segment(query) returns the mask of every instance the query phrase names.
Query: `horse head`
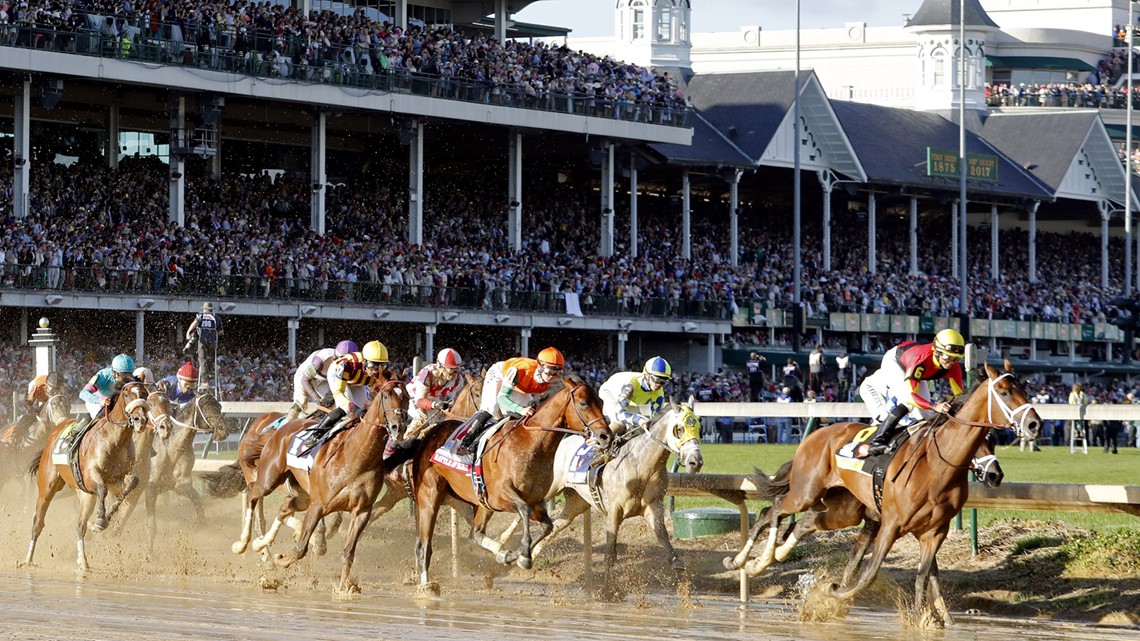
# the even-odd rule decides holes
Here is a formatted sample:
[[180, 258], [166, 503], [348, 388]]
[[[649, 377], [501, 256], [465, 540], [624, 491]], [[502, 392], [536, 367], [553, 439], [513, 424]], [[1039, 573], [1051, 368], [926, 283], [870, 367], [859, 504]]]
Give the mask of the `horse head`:
[[685, 466], [687, 473], [698, 473], [703, 466], [703, 457], [700, 447], [700, 420], [693, 411], [694, 400], [691, 396], [688, 402], [678, 405], [671, 398], [670, 403], [670, 409], [658, 419], [657, 423], [665, 426], [664, 442], [672, 452], [676, 453], [680, 462]]
[[117, 403], [108, 414], [108, 419], [118, 423], [126, 422], [133, 431], [138, 432], [144, 429], [148, 421], [149, 406], [146, 397], [149, 393], [145, 385], [140, 382], [129, 382], [120, 391]]
[[[43, 404], [37, 417], [39, 428], [44, 434], [58, 426], [61, 422], [70, 418], [71, 395], [66, 392], [61, 392], [53, 395]], [[34, 436], [29, 433], [29, 437]]]
[[1035, 441], [1039, 434], [1043, 422], [1030, 401], [1030, 396], [1022, 382], [1014, 375], [1009, 361], [1005, 360], [1005, 372], [999, 372], [989, 365], [985, 364], [987, 395], [984, 421], [991, 423], [1000, 423], [1003, 416], [1006, 423], [1013, 428], [1019, 438]]
[[171, 415], [171, 405], [168, 395], [163, 391], [152, 391], [146, 396], [147, 410], [147, 416], [150, 423], [154, 428], [160, 439], [167, 440], [169, 436], [170, 432], [171, 423], [173, 419]]
[[220, 442], [228, 438], [229, 431], [225, 421], [220, 401], [213, 394], [205, 393], [196, 397], [193, 403], [195, 413], [190, 423], [196, 431], [211, 432], [214, 441]]
[[409, 422], [408, 408], [410, 397], [405, 386], [396, 373], [387, 370], [382, 372], [377, 382], [372, 388], [372, 400], [363, 420], [365, 423], [386, 427], [390, 435], [398, 435], [403, 433]]
[[[576, 375], [571, 374], [562, 378], [563, 389], [555, 394], [551, 394], [539, 407], [529, 421], [542, 425], [553, 425], [560, 424], [570, 430], [587, 434], [601, 447], [608, 447], [612, 441], [613, 433], [608, 424], [603, 412], [603, 402], [595, 390]], [[560, 408], [557, 414], [546, 415], [545, 408]]]

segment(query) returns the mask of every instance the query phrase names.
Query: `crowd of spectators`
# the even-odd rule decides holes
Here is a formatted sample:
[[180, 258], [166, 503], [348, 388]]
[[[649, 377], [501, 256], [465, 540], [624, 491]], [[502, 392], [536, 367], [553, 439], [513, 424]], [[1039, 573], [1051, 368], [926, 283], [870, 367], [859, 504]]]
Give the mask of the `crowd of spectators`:
[[414, 77], [427, 81], [424, 90], [441, 97], [534, 108], [569, 110], [573, 104], [557, 98], [575, 96], [589, 102], [579, 103], [593, 115], [667, 123], [687, 101], [668, 74], [554, 44], [513, 40], [501, 43], [482, 32], [463, 33], [449, 25], [410, 25], [406, 30], [379, 19], [378, 13], [360, 7], [348, 16], [317, 8], [310, 11], [271, 2], [229, 1], [144, 2], [35, 0], [0, 4], [0, 26], [4, 33], [3, 44], [201, 67], [311, 82], [327, 82], [385, 89]]

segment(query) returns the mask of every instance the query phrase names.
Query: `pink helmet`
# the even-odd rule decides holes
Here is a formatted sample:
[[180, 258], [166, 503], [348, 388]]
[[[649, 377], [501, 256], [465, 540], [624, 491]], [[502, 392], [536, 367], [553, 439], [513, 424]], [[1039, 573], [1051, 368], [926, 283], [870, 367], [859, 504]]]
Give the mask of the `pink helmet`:
[[457, 369], [462, 367], [462, 359], [459, 353], [454, 348], [444, 348], [438, 352], [437, 358], [436, 362], [442, 367], [449, 369]]

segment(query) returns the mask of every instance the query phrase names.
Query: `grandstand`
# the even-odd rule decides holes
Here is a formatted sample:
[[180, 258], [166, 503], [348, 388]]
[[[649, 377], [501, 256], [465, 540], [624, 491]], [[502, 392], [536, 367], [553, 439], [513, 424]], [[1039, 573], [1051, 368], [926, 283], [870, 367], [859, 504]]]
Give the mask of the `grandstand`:
[[[803, 250], [792, 255], [793, 83], [790, 71], [695, 74], [687, 66], [640, 66], [555, 45], [491, 37], [520, 32], [503, 13], [488, 16], [457, 0], [440, 23], [411, 21], [423, 7], [400, 1], [382, 12], [397, 24], [376, 23], [374, 12], [313, 12], [267, 5], [251, 16], [233, 7], [214, 23], [162, 7], [103, 14], [99, 4], [47, 5], [11, 17], [0, 50], [5, 92], [13, 97], [10, 159], [0, 169], [10, 214], [0, 247], [0, 301], [20, 343], [38, 317], [48, 315], [67, 341], [99, 328], [101, 352], [128, 351], [150, 360], [177, 362], [178, 334], [204, 300], [214, 301], [250, 370], [272, 377], [309, 349], [346, 337], [383, 339], [403, 365], [453, 343], [487, 361], [550, 344], [562, 345], [578, 367], [604, 371], [660, 353], [690, 375], [678, 388], [723, 387], [725, 398], [744, 393], [739, 377], [715, 375], [754, 348], [807, 360], [801, 345], [872, 354], [896, 341], [954, 325], [985, 346], [1036, 369], [1105, 372], [1124, 352], [1109, 302], [1124, 289], [1126, 245], [1117, 230], [1126, 175], [1104, 122], [1095, 111], [987, 114], [979, 76], [968, 150], [994, 158], [997, 181], [970, 180], [969, 238], [959, 239], [952, 221], [958, 181], [926, 173], [927, 148], [956, 148], [957, 125], [945, 117], [954, 100], [924, 111], [834, 100], [814, 73], [802, 75]], [[969, 247], [971, 319], [957, 317], [958, 242]], [[684, 65], [687, 1], [656, 60]], [[1097, 220], [1098, 233], [1072, 233], [1088, 217]], [[790, 282], [798, 262], [803, 283]]]

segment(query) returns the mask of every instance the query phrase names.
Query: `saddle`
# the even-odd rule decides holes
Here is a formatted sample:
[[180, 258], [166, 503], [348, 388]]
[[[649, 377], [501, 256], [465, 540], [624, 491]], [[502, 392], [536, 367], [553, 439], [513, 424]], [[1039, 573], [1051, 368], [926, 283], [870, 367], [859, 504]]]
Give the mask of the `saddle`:
[[82, 491], [87, 492], [79, 462], [79, 446], [83, 437], [89, 432], [95, 421], [94, 419], [81, 424], [73, 420], [68, 426], [63, 429], [58, 437], [53, 450], [52, 463], [57, 464], [66, 464], [71, 470], [77, 486]]
[[874, 429], [860, 430], [850, 442], [844, 444], [836, 454], [837, 467], [870, 475], [872, 482], [872, 490], [876, 506], [880, 511], [886, 469], [902, 444], [918, 431], [927, 425], [929, 421], [921, 420], [911, 424], [896, 432], [889, 442], [887, 449], [883, 453], [861, 458], [856, 457], [859, 446], [873, 436]]

